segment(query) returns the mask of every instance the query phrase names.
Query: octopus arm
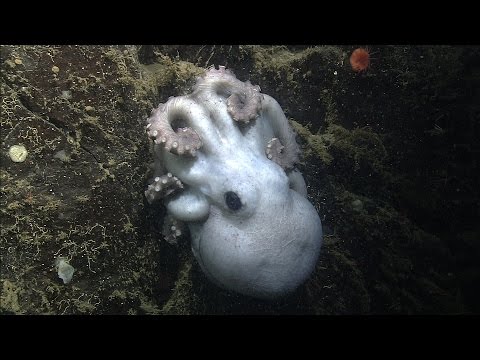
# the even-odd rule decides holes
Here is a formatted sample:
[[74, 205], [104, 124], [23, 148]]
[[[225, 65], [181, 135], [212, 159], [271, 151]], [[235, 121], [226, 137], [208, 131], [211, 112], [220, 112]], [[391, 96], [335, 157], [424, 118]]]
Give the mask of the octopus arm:
[[210, 205], [206, 197], [200, 192], [194, 189], [190, 188], [173, 197], [166, 202], [167, 209], [170, 215], [179, 220], [187, 222], [196, 221], [201, 221], [206, 219], [210, 211]]
[[299, 161], [300, 150], [295, 138], [295, 134], [290, 127], [287, 119], [277, 101], [269, 95], [265, 95], [262, 103], [263, 109], [263, 115], [266, 121], [268, 121], [276, 138], [278, 138], [281, 146], [281, 153], [273, 157], [268, 157], [276, 162], [285, 169], [293, 168], [295, 164]]
[[305, 181], [302, 175], [297, 169], [294, 170], [288, 173], [289, 182], [290, 188], [306, 198], [307, 198], [307, 189]]

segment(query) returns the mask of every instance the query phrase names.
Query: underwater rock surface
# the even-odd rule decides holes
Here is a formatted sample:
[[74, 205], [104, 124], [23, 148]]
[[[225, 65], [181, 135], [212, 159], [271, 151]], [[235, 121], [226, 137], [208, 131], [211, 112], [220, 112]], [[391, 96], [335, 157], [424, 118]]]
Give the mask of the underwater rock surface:
[[[252, 313], [285, 314], [444, 313], [480, 312], [479, 229], [472, 216], [479, 213], [479, 147], [480, 52], [478, 47], [423, 46], [372, 46], [375, 56], [364, 73], [353, 72], [348, 59], [355, 46], [169, 46], [1, 46], [0, 83], [2, 98], [0, 184], [0, 312], [22, 314], [165, 314]], [[213, 64], [225, 64], [240, 79], [248, 79], [278, 101], [296, 132], [304, 155], [297, 166], [306, 179], [309, 200], [321, 216], [324, 234], [321, 255], [312, 276], [289, 297], [269, 303], [223, 290], [211, 285], [191, 254], [189, 233], [178, 231], [178, 240], [165, 242], [166, 209], [160, 204], [147, 204], [144, 185], [154, 174], [147, 164], [153, 153], [144, 131], [144, 120], [153, 108], [173, 94], [189, 94], [197, 77]], [[66, 257], [76, 272], [67, 285], [56, 275], [55, 258]], [[8, 150], [16, 144], [29, 151], [23, 162], [12, 162]]]

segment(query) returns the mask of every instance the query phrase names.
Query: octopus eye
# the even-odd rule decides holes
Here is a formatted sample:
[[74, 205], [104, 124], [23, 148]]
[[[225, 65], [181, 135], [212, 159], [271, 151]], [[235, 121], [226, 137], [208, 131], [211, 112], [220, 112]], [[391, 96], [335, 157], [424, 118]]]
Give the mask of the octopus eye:
[[225, 193], [225, 201], [229, 209], [236, 211], [240, 209], [242, 207], [242, 203], [240, 199], [236, 193], [231, 191], [229, 191]]

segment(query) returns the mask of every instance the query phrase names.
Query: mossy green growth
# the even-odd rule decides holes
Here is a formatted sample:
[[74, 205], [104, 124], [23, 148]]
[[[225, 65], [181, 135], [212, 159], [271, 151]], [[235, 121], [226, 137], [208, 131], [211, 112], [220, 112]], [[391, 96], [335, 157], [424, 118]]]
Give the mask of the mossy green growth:
[[192, 274], [191, 274], [193, 258], [190, 256], [185, 259], [179, 273], [172, 295], [162, 308], [160, 312], [166, 314], [189, 315], [193, 313], [196, 307], [196, 304], [199, 300], [197, 296], [193, 291], [192, 278]]
[[300, 137], [306, 144], [304, 155], [306, 157], [313, 156], [320, 159], [325, 165], [329, 165], [333, 159], [332, 155], [329, 153], [328, 149], [332, 141], [332, 134], [328, 133], [320, 134], [312, 134], [309, 129], [308, 126], [304, 126], [294, 120], [290, 120], [290, 124]]

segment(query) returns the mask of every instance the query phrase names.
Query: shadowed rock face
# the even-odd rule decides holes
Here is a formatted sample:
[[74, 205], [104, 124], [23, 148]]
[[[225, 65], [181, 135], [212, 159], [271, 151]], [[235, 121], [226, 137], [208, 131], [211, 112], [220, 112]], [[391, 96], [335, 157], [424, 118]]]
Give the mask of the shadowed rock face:
[[[211, 69], [198, 81], [192, 94], [170, 99], [155, 110], [147, 123], [147, 133], [154, 139], [157, 162], [155, 179], [145, 193], [150, 202], [164, 196], [170, 215], [188, 223], [192, 234], [192, 247], [194, 254], [207, 276], [218, 285], [243, 294], [261, 298], [274, 298], [292, 292], [310, 275], [318, 258], [322, 237], [322, 230], [318, 213], [305, 197], [306, 189], [302, 176], [294, 168], [299, 152], [293, 133], [281, 108], [272, 97], [260, 93], [259, 87], [239, 81], [230, 71], [221, 66], [219, 70]], [[167, 197], [165, 189], [170, 185], [172, 190]], [[273, 139], [276, 147], [271, 146]]]
[[[152, 288], [151, 275], [158, 279], [156, 265], [144, 258], [146, 253], [159, 255], [161, 246], [149, 232], [147, 242], [140, 232], [145, 219], [142, 191], [147, 168], [148, 144], [144, 137], [143, 120], [153, 106], [154, 88], [140, 78], [140, 68], [135, 47], [113, 46], [2, 46], [0, 67], [1, 105], [0, 133], [1, 137], [0, 182], [1, 189], [0, 218], [0, 311], [28, 314], [138, 313], [139, 297]], [[63, 258], [76, 270], [66, 284], [58, 274], [55, 263]], [[23, 162], [14, 162], [8, 154], [10, 147], [21, 144], [29, 153]], [[133, 271], [139, 275], [136, 281]]]
[[[348, 60], [353, 46], [159, 46], [145, 47], [125, 46], [16, 46], [0, 45], [0, 157], [0, 313], [43, 314], [247, 314], [278, 314], [443, 313], [480, 312], [479, 227], [476, 218], [479, 203], [478, 178], [479, 131], [478, 123], [480, 48], [473, 46], [374, 46], [370, 68], [363, 74], [353, 72]], [[163, 239], [161, 230], [179, 224], [165, 219], [163, 204], [146, 205], [144, 194], [150, 156], [144, 121], [153, 108], [173, 94], [188, 94], [197, 77], [212, 63], [228, 65], [240, 79], [249, 79], [278, 101], [301, 139], [304, 157], [298, 167], [307, 181], [309, 198], [321, 216], [323, 232], [322, 249], [313, 275], [291, 296], [267, 302], [219, 289], [207, 281], [187, 242], [173, 246]], [[222, 212], [220, 220], [228, 224], [230, 214], [222, 210], [228, 204], [237, 209], [238, 201], [228, 188], [216, 203], [204, 202], [211, 211], [205, 229], [215, 222], [214, 211]], [[266, 138], [268, 162], [289, 167], [289, 161], [281, 161], [286, 143]], [[177, 178], [159, 174], [160, 194], [179, 195], [190, 186], [185, 182], [176, 189]], [[54, 262], [63, 256], [76, 269], [68, 285], [59, 277]], [[256, 96], [255, 89], [232, 98], [226, 110], [244, 109], [245, 100]], [[248, 110], [235, 116], [241, 130], [253, 128], [259, 118], [252, 119]], [[12, 146], [23, 146], [28, 153], [23, 162], [12, 161], [9, 152]], [[300, 194], [302, 180], [290, 169], [288, 184]], [[250, 225], [259, 219], [252, 217], [242, 223]], [[175, 130], [188, 124], [172, 123]], [[203, 143], [197, 154], [207, 150]], [[361, 200], [362, 208], [353, 206]]]

